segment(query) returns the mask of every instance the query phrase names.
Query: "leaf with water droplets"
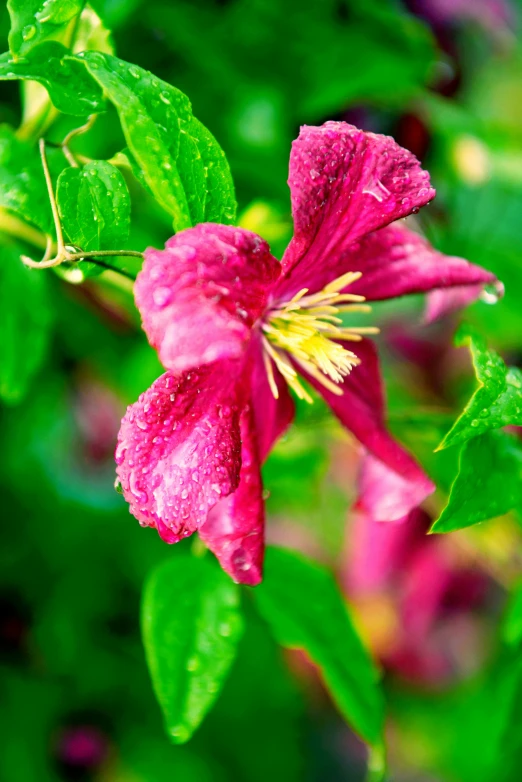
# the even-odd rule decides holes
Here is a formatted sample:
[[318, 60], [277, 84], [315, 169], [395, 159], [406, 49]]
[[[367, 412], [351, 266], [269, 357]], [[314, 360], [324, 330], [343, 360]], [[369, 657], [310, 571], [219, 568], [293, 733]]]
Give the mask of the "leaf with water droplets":
[[[64, 231], [69, 243], [87, 251], [124, 249], [129, 236], [131, 201], [126, 183], [120, 171], [107, 161], [93, 161], [81, 168], [67, 168], [60, 174], [57, 184], [57, 202]], [[104, 269], [98, 265], [86, 262], [80, 265], [84, 274], [96, 274]]]
[[163, 712], [167, 730], [175, 743], [183, 743], [189, 739], [213, 704], [235, 657], [237, 644], [243, 630], [239, 589], [221, 569], [210, 555], [200, 558], [184, 554], [179, 554], [155, 570], [145, 588], [142, 610], [142, 632], [148, 664], [155, 692]]
[[117, 109], [130, 152], [142, 172], [144, 181], [162, 207], [172, 215], [175, 230], [179, 231], [201, 222], [234, 223], [236, 204], [230, 170], [223, 151], [208, 130], [193, 116], [190, 101], [183, 93], [144, 70], [114, 57], [96, 52], [87, 52], [76, 58], [84, 63]]
[[332, 576], [321, 566], [289, 550], [269, 547], [266, 554], [264, 582], [253, 591], [260, 611], [272, 628], [276, 639], [286, 647], [304, 649], [321, 670], [326, 684], [340, 711], [357, 732], [370, 744], [380, 745], [383, 725], [383, 703], [376, 670], [353, 625], [343, 597]]
[[40, 271], [27, 269], [20, 260], [20, 255], [24, 250], [23, 246], [0, 247], [0, 398], [6, 403], [17, 403], [25, 396], [29, 389], [31, 380], [41, 364], [49, 343], [49, 333], [52, 320], [52, 313], [48, 293], [48, 278]]
[[476, 375], [479, 385], [466, 407], [438, 447], [439, 450], [464, 442], [489, 430], [496, 429], [509, 425], [522, 425], [522, 373], [517, 367], [507, 367], [501, 357], [493, 351], [488, 349], [484, 340], [479, 335], [472, 333], [467, 327], [460, 330], [456, 340], [458, 345], [469, 344]]
[[24, 57], [37, 45], [50, 38], [63, 38], [67, 37], [68, 27], [81, 12], [86, 0], [8, 0], [7, 5], [11, 20], [11, 29], [9, 35], [9, 48], [15, 58]]
[[52, 229], [52, 216], [40, 157], [36, 146], [17, 138], [12, 128], [6, 125], [0, 125], [0, 206], [11, 211], [20, 218], [36, 226], [45, 233], [49, 233]]
[[64, 113], [76, 116], [84, 116], [106, 110], [102, 90], [89, 73], [81, 60], [68, 56], [68, 50], [59, 42], [49, 41], [34, 48], [21, 60], [15, 61], [9, 52], [0, 56], [0, 80], [35, 80], [46, 88], [55, 107]]
[[448, 503], [430, 531], [439, 533], [454, 531], [504, 514], [515, 508], [522, 509], [522, 449], [517, 439], [506, 432], [491, 431], [468, 441], [464, 446], [460, 455], [459, 471], [452, 486]]

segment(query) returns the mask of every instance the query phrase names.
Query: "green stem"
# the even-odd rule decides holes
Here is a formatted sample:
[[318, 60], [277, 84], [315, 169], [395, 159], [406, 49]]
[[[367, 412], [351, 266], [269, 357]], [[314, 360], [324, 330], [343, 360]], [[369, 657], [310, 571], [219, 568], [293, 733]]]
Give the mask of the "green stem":
[[113, 266], [95, 258], [90, 254], [85, 254], [81, 256], [85, 261], [89, 261], [109, 271], [115, 272], [120, 275], [123, 276], [132, 281], [135, 282], [136, 278], [133, 274], [125, 270]]
[[12, 237], [20, 240], [41, 250], [45, 250], [47, 246], [47, 240], [45, 235], [37, 229], [29, 225], [13, 215], [6, 209], [0, 208], [0, 231]]
[[143, 258], [143, 253], [138, 251], [126, 250], [107, 250], [101, 251], [86, 251], [66, 254], [66, 260], [69, 261], [88, 260], [99, 257], [116, 257], [120, 256], [125, 257], [138, 257]]
[[368, 765], [367, 769], [366, 782], [384, 782], [386, 774], [386, 762], [385, 749], [383, 744], [372, 746], [368, 747]]

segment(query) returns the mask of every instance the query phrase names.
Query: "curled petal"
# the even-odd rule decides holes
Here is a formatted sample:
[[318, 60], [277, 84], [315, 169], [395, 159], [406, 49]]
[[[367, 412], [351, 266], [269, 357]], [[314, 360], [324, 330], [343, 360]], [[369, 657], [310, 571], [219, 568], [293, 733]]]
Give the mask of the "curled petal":
[[302, 278], [300, 267], [290, 280], [280, 283], [288, 289], [307, 287], [313, 291], [321, 290], [325, 285], [349, 271], [358, 271], [362, 273], [361, 278], [351, 283], [345, 292], [362, 295], [369, 301], [383, 300], [411, 294], [430, 292], [436, 299], [429, 309], [430, 321], [439, 315], [464, 306], [480, 296], [486, 284], [498, 283], [494, 274], [459, 257], [448, 256], [435, 250], [426, 239], [399, 222], [367, 235], [336, 257], [330, 256], [325, 264], [313, 269], [307, 269], [307, 276]]
[[403, 522], [410, 512], [417, 507], [434, 488], [426, 476], [421, 481], [415, 477], [412, 481], [392, 469], [380, 460], [369, 454], [363, 461], [359, 477], [359, 492], [358, 507], [376, 522]]
[[137, 279], [135, 287], [135, 298], [149, 342], [157, 349], [163, 365], [172, 371], [180, 372], [221, 359], [236, 358], [242, 354], [249, 340], [252, 325], [265, 308], [269, 288], [280, 273], [280, 264], [270, 253], [268, 245], [254, 233], [232, 226], [205, 223], [177, 234], [168, 241], [164, 251], [146, 249], [144, 266]]
[[[286, 382], [277, 368], [270, 358], [263, 357], [262, 348], [259, 340], [255, 340], [252, 345], [251, 401], [256, 432], [259, 455], [262, 464], [267, 457], [272, 447], [279, 437], [284, 433], [291, 423], [295, 414], [295, 407]], [[268, 371], [273, 379], [273, 383], [278, 395], [276, 399], [270, 385], [268, 377]]]
[[222, 362], [177, 376], [168, 372], [161, 376], [127, 411], [122, 421], [116, 453], [117, 472], [125, 498], [130, 505], [130, 511], [143, 525], [156, 527], [161, 537], [168, 543], [173, 543], [190, 534], [206, 519], [208, 511], [219, 501], [237, 488], [241, 463], [240, 414], [244, 401], [241, 397], [241, 382], [237, 382], [239, 369], [236, 362]]
[[264, 524], [265, 520], [260, 467], [252, 411], [247, 407], [241, 415], [242, 462], [239, 485], [235, 492], [214, 506], [199, 531], [199, 535], [216, 556], [224, 570], [237, 582], [253, 586], [261, 582], [264, 550]]
[[443, 296], [452, 296], [453, 291], [464, 287], [476, 297], [481, 293], [484, 285], [495, 282], [496, 278], [494, 274], [461, 258], [445, 255], [434, 249], [426, 239], [401, 224], [395, 224], [365, 237], [361, 242], [356, 255], [358, 268], [362, 273], [362, 277], [350, 286], [350, 292], [364, 295], [368, 301], [381, 300], [399, 297], [404, 295], [427, 292], [440, 289]]
[[[430, 525], [429, 516], [419, 509], [415, 509], [399, 523], [380, 523], [375, 521], [364, 508], [359, 499], [351, 517], [351, 522], [348, 526], [347, 534], [348, 544], [348, 556], [343, 571], [345, 584], [351, 595], [365, 595], [387, 589], [402, 578], [412, 558], [420, 548], [425, 545], [427, 531]], [[362, 494], [364, 499], [364, 490], [360, 489]]]
[[437, 290], [433, 291], [428, 294], [424, 316], [424, 323], [429, 324], [459, 309], [463, 309], [481, 297], [486, 303], [494, 303], [504, 295], [504, 286], [498, 279], [493, 285], [494, 292], [485, 292], [483, 284], [475, 285], [471, 284], [459, 286], [448, 290]]
[[299, 263], [299, 279], [308, 277], [310, 270], [338, 258], [352, 244], [367, 234], [415, 211], [429, 202], [436, 193], [430, 185], [428, 173], [423, 170], [415, 157], [389, 137], [364, 132], [344, 122], [328, 122], [319, 127], [303, 127], [298, 139], [293, 143], [290, 161], [289, 185], [291, 192], [295, 233], [281, 264], [286, 275]]
[[380, 521], [392, 521], [403, 517], [414, 505], [418, 505], [423, 499], [434, 491], [435, 487], [409, 453], [395, 441], [386, 429], [384, 415], [384, 397], [376, 348], [369, 340], [364, 339], [350, 347], [361, 361], [338, 387], [343, 391], [342, 395], [335, 394], [326, 388], [314, 378], [303, 373], [308, 382], [322, 395], [333, 412], [339, 419], [368, 450], [374, 457], [385, 465], [408, 487], [410, 493], [402, 504], [397, 502], [387, 507], [377, 507], [379, 514], [371, 516]]

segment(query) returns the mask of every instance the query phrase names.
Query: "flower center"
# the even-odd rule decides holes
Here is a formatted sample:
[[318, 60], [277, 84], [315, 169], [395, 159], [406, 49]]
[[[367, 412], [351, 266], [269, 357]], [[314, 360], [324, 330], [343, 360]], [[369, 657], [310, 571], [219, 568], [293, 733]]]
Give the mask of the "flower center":
[[379, 329], [372, 327], [345, 327], [340, 315], [346, 312], [368, 312], [371, 308], [364, 304], [365, 297], [359, 295], [339, 292], [363, 276], [360, 272], [349, 272], [331, 282], [320, 292], [310, 295], [307, 288], [303, 288], [289, 301], [269, 311], [262, 325], [265, 366], [270, 386], [275, 399], [279, 394], [272, 367], [271, 358], [288, 384], [299, 397], [311, 403], [312, 399], [300, 382], [295, 366], [299, 366], [335, 394], [342, 395], [343, 391], [339, 385], [360, 361], [358, 357], [338, 342], [360, 341], [363, 334], [377, 334]]

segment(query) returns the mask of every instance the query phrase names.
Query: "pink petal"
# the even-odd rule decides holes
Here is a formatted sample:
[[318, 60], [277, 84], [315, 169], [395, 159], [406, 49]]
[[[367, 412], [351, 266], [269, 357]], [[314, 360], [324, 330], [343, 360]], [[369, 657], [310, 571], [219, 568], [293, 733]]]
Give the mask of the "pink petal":
[[364, 275], [350, 287], [350, 292], [358, 293], [365, 296], [367, 300], [382, 300], [406, 295], [462, 286], [473, 286], [473, 290], [480, 293], [484, 284], [496, 282], [494, 274], [461, 258], [445, 255], [435, 250], [426, 239], [401, 224], [395, 224], [368, 236], [361, 242], [357, 257], [358, 268]]
[[152, 346], [156, 348], [163, 365], [174, 372], [181, 372], [219, 359], [240, 357], [249, 339], [252, 325], [266, 307], [267, 291], [280, 274], [280, 264], [270, 253], [268, 245], [254, 233], [230, 226], [207, 223], [177, 234], [168, 241], [164, 251], [146, 249], [144, 266], [137, 279], [135, 287], [135, 299], [143, 321], [143, 327]]
[[255, 340], [252, 345], [252, 355], [251, 400], [255, 424], [260, 461], [264, 462], [274, 444], [290, 425], [295, 415], [295, 407], [286, 382], [270, 358], [274, 378], [278, 391], [279, 397], [275, 398], [269, 385], [266, 367], [263, 358], [260, 340]]
[[428, 516], [417, 508], [398, 523], [386, 523], [376, 522], [361, 506], [358, 502], [348, 529], [349, 543], [349, 555], [345, 571], [345, 582], [350, 595], [365, 595], [387, 589], [403, 577], [408, 564], [415, 552], [425, 544], [427, 531], [430, 525]]
[[224, 570], [237, 582], [253, 586], [261, 582], [264, 551], [264, 526], [265, 518], [260, 467], [252, 411], [248, 408], [243, 411], [241, 418], [242, 462], [239, 485], [235, 492], [215, 505], [199, 530], [199, 535], [216, 556]]
[[299, 263], [299, 277], [307, 278], [311, 270], [338, 258], [352, 244], [367, 234], [415, 211], [429, 202], [436, 193], [430, 185], [429, 176], [410, 152], [402, 148], [390, 137], [364, 132], [344, 122], [328, 122], [319, 127], [304, 126], [297, 140], [293, 143], [290, 161], [289, 185], [291, 192], [295, 234], [282, 260], [285, 275]]
[[[364, 339], [359, 343], [351, 343], [350, 347], [361, 360], [361, 364], [353, 369], [351, 373], [339, 387], [343, 390], [343, 395], [339, 396], [330, 391], [317, 381], [303, 372], [304, 377], [323, 397], [335, 415], [372, 454], [392, 471], [408, 490], [405, 502], [395, 502], [387, 508], [377, 507], [379, 514], [373, 517], [382, 521], [396, 520], [406, 514], [413, 504], [419, 504], [423, 499], [434, 491], [435, 487], [409, 453], [392, 438], [385, 426], [384, 413], [384, 397], [377, 353], [372, 341]], [[379, 512], [385, 511], [383, 519]]]
[[359, 478], [359, 492], [358, 507], [366, 513], [376, 522], [402, 522], [412, 510], [416, 508], [435, 487], [427, 477], [423, 475], [424, 481], [416, 476], [412, 481], [400, 474], [383, 462], [369, 454], [363, 460]]
[[238, 383], [238, 367], [236, 362], [221, 362], [176, 376], [168, 372], [161, 376], [127, 411], [122, 421], [116, 453], [117, 472], [125, 498], [130, 505], [130, 511], [143, 525], [156, 527], [160, 535], [166, 542], [173, 543], [190, 534], [206, 519], [208, 511], [219, 501], [237, 488], [241, 463], [241, 445], [239, 425], [240, 412], [244, 403], [242, 397], [242, 383]]
[[[462, 309], [469, 305], [481, 297], [486, 296], [484, 289], [482, 284], [477, 285], [470, 284], [466, 285], [458, 286], [448, 290], [434, 290], [428, 294], [424, 316], [424, 323], [429, 324], [457, 310]], [[495, 293], [487, 294], [486, 302], [493, 303], [504, 295], [504, 287], [501, 282], [495, 281]]]
[[[285, 297], [303, 287], [309, 287], [312, 291], [320, 290], [330, 281], [349, 271], [362, 271], [362, 277], [347, 288], [347, 292], [365, 296], [368, 301], [384, 300], [411, 294], [436, 291], [437, 301], [447, 301], [446, 311], [463, 306], [480, 295], [485, 284], [496, 282], [494, 274], [459, 257], [447, 256], [434, 249], [427, 240], [400, 223], [396, 223], [368, 235], [337, 256], [330, 256], [326, 264], [315, 269], [307, 269], [307, 275], [303, 278], [300, 266], [289, 280], [279, 283], [278, 289], [285, 286], [284, 293]], [[461, 295], [465, 290], [467, 298]]]

